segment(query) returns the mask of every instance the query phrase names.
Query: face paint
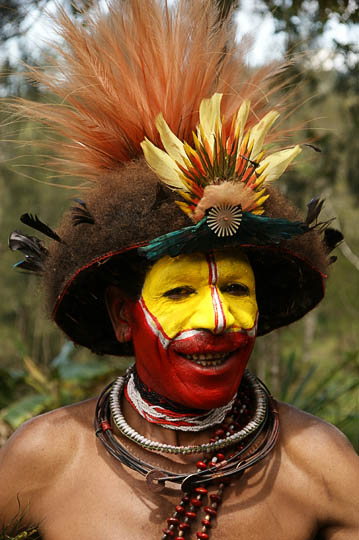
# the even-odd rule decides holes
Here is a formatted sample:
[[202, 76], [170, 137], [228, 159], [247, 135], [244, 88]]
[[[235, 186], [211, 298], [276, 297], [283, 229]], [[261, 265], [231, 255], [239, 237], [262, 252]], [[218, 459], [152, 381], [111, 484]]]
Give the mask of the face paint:
[[207, 255], [201, 253], [181, 256], [175, 258], [165, 257], [157, 262], [147, 274], [140, 300], [132, 305], [130, 322], [135, 350], [137, 371], [143, 382], [160, 394], [176, 402], [192, 408], [209, 409], [227, 403], [236, 392], [254, 344], [257, 321], [257, 309], [254, 277], [250, 264], [244, 254], [218, 251]]

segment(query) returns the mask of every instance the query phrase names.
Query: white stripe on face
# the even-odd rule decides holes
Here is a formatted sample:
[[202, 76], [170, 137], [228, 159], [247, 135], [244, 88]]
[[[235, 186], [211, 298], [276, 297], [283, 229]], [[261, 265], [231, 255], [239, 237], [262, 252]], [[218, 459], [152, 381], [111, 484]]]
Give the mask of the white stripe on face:
[[148, 309], [146, 305], [142, 296], [140, 297], [139, 303], [142, 310], [144, 314], [146, 322], [152, 331], [158, 338], [162, 345], [164, 349], [167, 349], [170, 343], [171, 343], [171, 339], [166, 336], [158, 322]]
[[208, 264], [209, 272], [209, 284], [211, 289], [212, 303], [214, 314], [215, 322], [213, 332], [216, 334], [220, 334], [225, 330], [226, 326], [226, 320], [224, 311], [222, 303], [217, 286], [219, 274], [217, 264], [214, 256], [212, 253], [205, 256]]

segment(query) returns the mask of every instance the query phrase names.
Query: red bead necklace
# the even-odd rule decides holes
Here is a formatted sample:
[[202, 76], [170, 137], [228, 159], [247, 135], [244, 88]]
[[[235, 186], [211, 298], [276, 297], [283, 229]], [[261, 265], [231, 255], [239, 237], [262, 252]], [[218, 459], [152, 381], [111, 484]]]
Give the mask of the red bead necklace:
[[[167, 527], [163, 531], [162, 540], [184, 540], [191, 532], [191, 525], [198, 516], [199, 511], [203, 506], [204, 512], [204, 516], [201, 522], [201, 530], [196, 532], [196, 538], [200, 540], [208, 540], [210, 536], [210, 530], [213, 520], [217, 515], [218, 508], [222, 501], [225, 486], [231, 482], [226, 478], [221, 478], [217, 491], [208, 495], [208, 489], [202, 485], [197, 486], [190, 492], [185, 493], [178, 505], [176, 505], [173, 514], [167, 518]], [[236, 399], [231, 412], [225, 419], [223, 423], [214, 433], [210, 441], [211, 442], [232, 434], [244, 424], [248, 418], [249, 412], [247, 406], [248, 398], [243, 392], [240, 400]], [[226, 461], [226, 457], [221, 451], [205, 458], [196, 462], [197, 472], [216, 467], [220, 468]], [[245, 447], [241, 443], [235, 450], [241, 450]], [[227, 458], [233, 457], [233, 449], [232, 449]], [[208, 497], [208, 503], [204, 505], [203, 499]], [[238, 421], [240, 416], [241, 424]]]

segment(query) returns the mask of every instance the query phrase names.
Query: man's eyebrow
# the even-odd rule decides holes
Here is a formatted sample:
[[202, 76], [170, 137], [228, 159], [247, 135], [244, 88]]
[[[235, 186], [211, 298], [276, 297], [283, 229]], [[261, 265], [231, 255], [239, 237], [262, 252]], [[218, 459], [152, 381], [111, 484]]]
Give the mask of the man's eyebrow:
[[163, 281], [171, 281], [170, 285], [171, 287], [173, 283], [177, 281], [181, 283], [182, 284], [186, 284], [189, 280], [192, 284], [195, 281], [199, 281], [200, 279], [199, 275], [194, 272], [186, 271], [177, 271], [179, 272], [167, 273], [165, 272], [161, 273], [160, 281], [161, 285], [161, 286], [166, 285]]

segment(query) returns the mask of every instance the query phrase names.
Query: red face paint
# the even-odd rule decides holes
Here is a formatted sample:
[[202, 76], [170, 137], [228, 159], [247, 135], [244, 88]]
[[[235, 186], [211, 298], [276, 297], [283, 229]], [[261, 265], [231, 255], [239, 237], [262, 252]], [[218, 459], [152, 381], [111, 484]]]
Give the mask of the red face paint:
[[[215, 335], [208, 331], [200, 331], [194, 332], [188, 337], [189, 332], [184, 332], [171, 341], [166, 349], [148, 323], [139, 301], [135, 306], [133, 313], [134, 324], [132, 329], [136, 360], [136, 366], [139, 377], [149, 387], [166, 398], [189, 408], [196, 408], [202, 410], [206, 410], [226, 404], [233, 396], [237, 390], [255, 342], [255, 332], [230, 332], [220, 335]], [[202, 355], [211, 353], [221, 354], [226, 358], [224, 362], [217, 366], [210, 366], [205, 367], [185, 357], [184, 355]]]

